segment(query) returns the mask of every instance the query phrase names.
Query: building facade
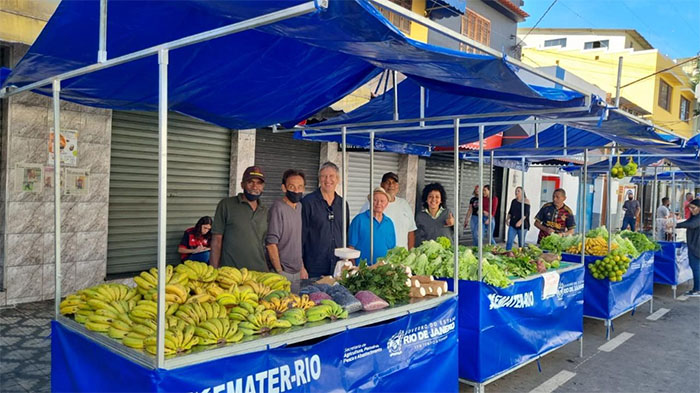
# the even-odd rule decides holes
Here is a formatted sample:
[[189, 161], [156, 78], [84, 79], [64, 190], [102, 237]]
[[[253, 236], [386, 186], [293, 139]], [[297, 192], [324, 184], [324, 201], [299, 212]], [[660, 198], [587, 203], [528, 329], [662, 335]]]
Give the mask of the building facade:
[[620, 107], [624, 110], [652, 121], [659, 126], [672, 131], [682, 137], [689, 138], [698, 131], [693, 121], [693, 110], [697, 103], [693, 84], [690, 78], [678, 64], [653, 47], [635, 30], [573, 29], [563, 29], [537, 28], [535, 29], [519, 29], [518, 33], [523, 45], [523, 61], [536, 67], [557, 66], [575, 74], [605, 91], [609, 102], [614, 103], [617, 81], [618, 59], [622, 56], [623, 62], [621, 77]]

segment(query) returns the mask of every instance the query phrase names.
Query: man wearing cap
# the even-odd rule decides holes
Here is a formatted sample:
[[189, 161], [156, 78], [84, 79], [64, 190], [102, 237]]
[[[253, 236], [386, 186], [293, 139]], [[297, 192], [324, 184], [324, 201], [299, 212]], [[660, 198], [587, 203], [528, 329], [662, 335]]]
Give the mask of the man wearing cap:
[[[390, 218], [394, 225], [396, 240], [396, 246], [400, 246], [410, 250], [415, 246], [415, 232], [417, 228], [413, 211], [406, 199], [397, 196], [400, 188], [398, 175], [392, 172], [388, 172], [383, 175], [381, 182], [381, 186], [389, 196], [389, 203], [383, 213]], [[366, 202], [360, 211], [363, 212], [369, 209], [369, 202]]]
[[627, 192], [628, 200], [624, 202], [622, 209], [625, 211], [623, 220], [621, 230], [625, 230], [629, 226], [631, 231], [635, 231], [635, 226], [638, 213], [639, 213], [640, 207], [639, 201], [635, 200], [634, 196], [632, 191]]
[[357, 215], [351, 222], [348, 235], [348, 245], [352, 248], [357, 249], [361, 251], [360, 260], [366, 260], [370, 266], [375, 263], [377, 258], [386, 256], [388, 250], [396, 246], [396, 240], [393, 221], [383, 213], [389, 202], [390, 195], [381, 187], [374, 188], [372, 196], [374, 215], [372, 219], [372, 224], [374, 228], [373, 254], [373, 258], [370, 259], [370, 211], [368, 210]]
[[212, 227], [212, 239], [210, 263], [215, 267], [230, 266], [252, 270], [267, 272], [268, 268], [265, 253], [264, 244], [268, 223], [268, 212], [266, 207], [261, 205], [259, 198], [263, 192], [265, 177], [261, 167], [252, 166], [245, 169], [241, 186], [244, 191], [236, 196], [222, 199], [217, 206]]

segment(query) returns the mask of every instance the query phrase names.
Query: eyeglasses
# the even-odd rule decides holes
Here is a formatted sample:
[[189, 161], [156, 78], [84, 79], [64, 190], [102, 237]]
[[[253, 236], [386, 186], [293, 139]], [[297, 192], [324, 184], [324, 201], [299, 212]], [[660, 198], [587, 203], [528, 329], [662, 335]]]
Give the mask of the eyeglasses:
[[335, 215], [334, 217], [334, 213], [331, 207], [329, 206], [327, 206], [328, 218], [329, 221], [334, 221]]

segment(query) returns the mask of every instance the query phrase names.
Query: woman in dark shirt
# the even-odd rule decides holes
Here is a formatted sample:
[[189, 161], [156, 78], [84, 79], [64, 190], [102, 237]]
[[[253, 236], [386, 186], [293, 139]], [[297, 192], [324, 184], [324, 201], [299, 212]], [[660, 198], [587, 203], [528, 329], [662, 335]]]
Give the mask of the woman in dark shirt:
[[181, 261], [190, 260], [208, 263], [210, 255], [210, 249], [212, 218], [208, 216], [200, 218], [194, 227], [188, 228], [185, 232], [178, 247], [178, 253], [180, 253]]
[[478, 243], [479, 205], [479, 186], [477, 185], [474, 189], [471, 199], [469, 201], [469, 206], [464, 226], [465, 229], [469, 223], [472, 236], [473, 244], [475, 247]]
[[417, 213], [415, 218], [417, 229], [415, 239], [415, 244], [420, 245], [423, 241], [430, 240], [434, 240], [438, 237], [442, 236], [447, 237], [452, 241], [455, 220], [452, 213], [446, 206], [447, 201], [446, 197], [446, 193], [443, 187], [440, 183], [432, 183], [425, 186], [422, 193], [422, 210]]
[[[515, 197], [512, 201], [507, 215], [508, 229], [506, 248], [507, 250], [511, 250], [516, 236], [520, 247], [523, 247], [525, 243], [525, 238], [530, 226], [529, 220], [530, 210], [530, 204], [528, 199], [523, 194], [523, 189], [519, 185], [515, 190]], [[525, 214], [524, 220], [523, 220], [521, 212], [522, 212], [521, 202], [524, 198], [525, 204], [524, 208]], [[521, 227], [524, 222], [524, 230], [521, 234]]]

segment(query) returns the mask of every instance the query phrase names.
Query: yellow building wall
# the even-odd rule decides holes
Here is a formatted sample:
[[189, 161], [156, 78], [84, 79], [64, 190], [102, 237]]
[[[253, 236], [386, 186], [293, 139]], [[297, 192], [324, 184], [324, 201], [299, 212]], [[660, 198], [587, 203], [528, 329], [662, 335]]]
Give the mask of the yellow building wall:
[[[689, 91], [682, 91], [683, 87], [691, 88], [690, 78], [683, 72], [681, 67], [676, 67], [672, 69], [675, 76], [664, 73], [656, 75], [654, 79], [655, 84], [654, 97], [653, 114], [652, 118], [655, 123], [663, 127], [674, 131], [685, 137], [692, 137], [692, 120], [684, 121], [680, 121], [680, 107], [681, 95], [690, 102], [689, 117], [693, 118], [694, 94]], [[667, 110], [658, 105], [658, 97], [661, 81], [663, 80], [672, 87], [670, 110]], [[673, 61], [659, 54], [657, 58], [657, 70], [665, 69], [676, 65]], [[676, 77], [681, 78], [680, 83]]]
[[[659, 54], [657, 50], [650, 50], [634, 52], [608, 52], [604, 50], [574, 51], [562, 51], [531, 48], [523, 48], [522, 61], [536, 67], [556, 65], [597, 86], [609, 93], [614, 98], [616, 89], [618, 62], [618, 57], [623, 56], [623, 66], [621, 80], [621, 86], [635, 81], [673, 64], [670, 60]], [[660, 126], [674, 131], [683, 136], [690, 136], [691, 130], [691, 124], [679, 121], [680, 89], [673, 89], [671, 112], [666, 111], [658, 106], [658, 80], [661, 76], [647, 78], [622, 89], [620, 94], [652, 114], [649, 118]], [[693, 104], [692, 95], [684, 94], [690, 100]], [[678, 67], [676, 74], [681, 76], [682, 71]]]
[[[420, 24], [411, 21], [410, 34], [410, 38], [422, 42], [427, 43], [428, 39], [428, 28]], [[411, 11], [421, 16], [425, 16], [426, 4], [426, 0], [412, 0], [412, 7]]]
[[55, 10], [59, 2], [58, 0], [0, 0], [0, 40], [11, 42], [19, 42], [27, 44], [32, 44], [43, 28], [48, 20]]

